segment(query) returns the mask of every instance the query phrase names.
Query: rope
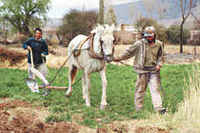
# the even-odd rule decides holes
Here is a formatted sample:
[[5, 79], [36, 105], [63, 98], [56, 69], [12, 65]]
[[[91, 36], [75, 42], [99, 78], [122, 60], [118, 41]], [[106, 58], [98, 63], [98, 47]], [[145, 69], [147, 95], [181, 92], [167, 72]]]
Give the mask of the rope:
[[115, 61], [113, 62], [117, 62], [122, 64], [126, 66], [133, 66], [128, 64], [127, 64], [121, 61]]
[[121, 61], [118, 62], [120, 63], [127, 66], [132, 66]]
[[67, 62], [72, 55], [72, 54], [71, 52], [70, 56], [68, 56], [64, 62], [58, 70], [55, 75], [49, 83], [50, 86], [54, 81], [61, 70]]
[[[61, 66], [56, 73], [54, 77], [49, 83], [50, 86], [54, 81], [61, 70], [67, 62], [72, 55], [73, 54], [75, 53], [73, 51], [67, 58]], [[80, 43], [78, 49], [77, 48], [78, 53], [75, 54], [78, 56], [80, 55], [80, 51], [83, 45], [84, 44], [86, 44], [84, 43], [94, 35], [92, 34], [90, 35], [84, 40]], [[74, 82], [73, 86], [75, 84]], [[78, 81], [80, 80], [79, 78]]]

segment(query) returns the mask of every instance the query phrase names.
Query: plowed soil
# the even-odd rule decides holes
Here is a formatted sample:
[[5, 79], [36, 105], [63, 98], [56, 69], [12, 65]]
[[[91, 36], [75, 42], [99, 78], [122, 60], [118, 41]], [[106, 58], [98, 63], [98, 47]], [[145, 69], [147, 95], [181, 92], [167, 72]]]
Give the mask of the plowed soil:
[[[169, 133], [169, 131], [167, 130], [156, 127], [138, 127], [133, 125], [135, 124], [130, 124], [133, 126], [129, 126], [125, 124], [113, 123], [110, 124], [105, 126], [107, 128], [103, 128], [91, 129], [87, 127], [81, 126], [75, 123], [69, 122], [58, 122], [46, 123], [44, 118], [45, 116], [44, 114], [48, 115], [48, 112], [42, 107], [36, 106], [38, 107], [31, 105], [31, 104], [24, 101], [16, 100], [12, 100], [5, 98], [4, 99], [0, 99], [0, 133]], [[133, 123], [137, 122], [137, 120], [133, 122]]]
[[10, 100], [2, 99], [0, 105], [0, 133], [12, 133], [10, 132], [17, 133], [64, 133], [78, 133], [80, 128], [78, 125], [71, 123], [64, 122], [50, 123], [46, 123], [39, 118], [39, 113], [37, 113], [33, 110], [38, 110], [38, 112], [42, 109], [39, 107], [34, 107], [30, 104], [26, 102], [17, 100]]

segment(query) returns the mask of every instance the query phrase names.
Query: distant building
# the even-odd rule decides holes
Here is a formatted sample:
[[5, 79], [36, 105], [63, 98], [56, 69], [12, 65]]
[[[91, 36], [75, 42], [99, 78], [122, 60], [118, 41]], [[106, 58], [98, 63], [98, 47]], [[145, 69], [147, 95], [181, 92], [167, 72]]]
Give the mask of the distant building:
[[132, 25], [126, 24], [121, 24], [117, 26], [116, 30], [119, 31], [126, 31], [136, 33], [139, 31]]
[[190, 33], [190, 38], [188, 42], [191, 44], [196, 45], [200, 45], [200, 30], [191, 30]]

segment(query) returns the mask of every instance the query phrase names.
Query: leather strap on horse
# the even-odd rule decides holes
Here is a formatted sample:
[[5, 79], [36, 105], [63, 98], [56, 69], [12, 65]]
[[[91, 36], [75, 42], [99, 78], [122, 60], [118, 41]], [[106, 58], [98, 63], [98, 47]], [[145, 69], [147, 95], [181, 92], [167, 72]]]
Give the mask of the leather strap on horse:
[[81, 52], [81, 49], [85, 42], [92, 38], [93, 38], [93, 37], [95, 33], [90, 34], [85, 40], [84, 40], [80, 42], [78, 49], [74, 49], [73, 54], [75, 57], [79, 56]]
[[[102, 56], [97, 55], [94, 51], [93, 44], [94, 40], [93, 42], [94, 38], [95, 33], [94, 33], [90, 35], [92, 35], [92, 39], [91, 37], [89, 44], [90, 45], [89, 50], [89, 56], [96, 59], [100, 59], [101, 60], [105, 58]], [[100, 43], [101, 43], [101, 42], [100, 41]]]

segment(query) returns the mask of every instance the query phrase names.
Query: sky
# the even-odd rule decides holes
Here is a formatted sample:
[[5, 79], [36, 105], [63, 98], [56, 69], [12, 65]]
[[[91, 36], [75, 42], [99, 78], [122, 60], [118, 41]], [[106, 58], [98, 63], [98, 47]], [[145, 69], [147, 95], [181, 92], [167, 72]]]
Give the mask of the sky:
[[[81, 9], [87, 10], [98, 9], [99, 5], [99, 0], [51, 0], [50, 9], [48, 13], [48, 17], [55, 18], [61, 18], [72, 9], [83, 10]], [[139, 1], [137, 0], [109, 0], [113, 5], [129, 3], [135, 1]]]

